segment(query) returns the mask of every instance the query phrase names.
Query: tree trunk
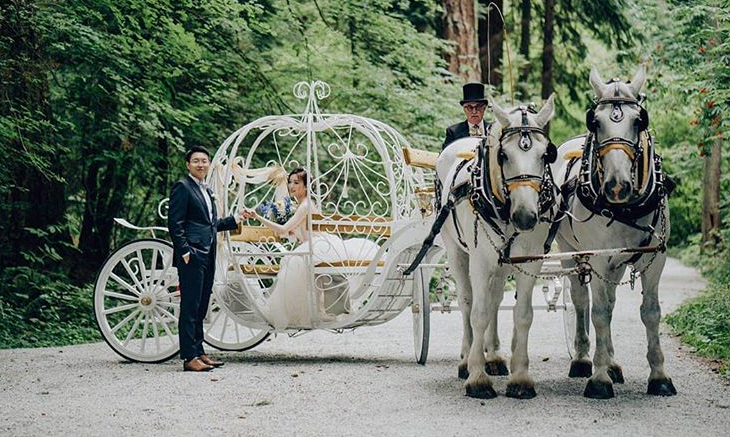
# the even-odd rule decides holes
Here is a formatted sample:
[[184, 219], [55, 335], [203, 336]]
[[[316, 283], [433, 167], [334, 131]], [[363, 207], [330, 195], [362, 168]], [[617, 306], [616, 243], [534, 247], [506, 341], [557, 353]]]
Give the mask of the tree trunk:
[[473, 0], [444, 0], [444, 8], [445, 12], [443, 26], [443, 38], [454, 43], [453, 51], [446, 55], [450, 71], [465, 81], [479, 81], [481, 77], [481, 71], [479, 61], [479, 51], [477, 46], [475, 9]]
[[[554, 60], [553, 43], [554, 10], [555, 6], [555, 0], [544, 0], [545, 11], [543, 33], [542, 73], [541, 82], [541, 95], [542, 99], [546, 99], [554, 92], [553, 83], [553, 64]], [[544, 129], [549, 133], [549, 123]]]
[[481, 69], [481, 78], [482, 82], [487, 83], [501, 90], [503, 78], [502, 71], [504, 25], [499, 11], [503, 11], [503, 0], [497, 0], [493, 1], [499, 10], [498, 12], [493, 6], [491, 10], [487, 8], [491, 2], [490, 0], [478, 0], [482, 11], [485, 15], [479, 17], [479, 53]]
[[702, 248], [716, 245], [719, 241], [720, 215], [719, 211], [720, 191], [721, 161], [721, 157], [722, 137], [717, 137], [712, 144], [710, 154], [704, 158], [703, 173], [703, 193], [701, 230], [702, 234]]
[[531, 7], [531, 0], [521, 0], [521, 23], [520, 46], [519, 51], [525, 62], [524, 66], [520, 69], [518, 90], [520, 99], [527, 99], [530, 95], [528, 82], [530, 73], [530, 56], [529, 52], [530, 44]]
[[130, 158], [125, 158], [123, 154], [115, 158], [108, 158], [104, 161], [99, 158], [90, 164], [85, 177], [85, 191], [86, 195], [84, 212], [79, 242], [80, 255], [77, 260], [72, 275], [77, 282], [84, 283], [92, 279], [110, 252], [112, 234], [114, 223], [113, 218], [118, 217], [123, 205], [129, 183], [129, 175], [134, 161]]

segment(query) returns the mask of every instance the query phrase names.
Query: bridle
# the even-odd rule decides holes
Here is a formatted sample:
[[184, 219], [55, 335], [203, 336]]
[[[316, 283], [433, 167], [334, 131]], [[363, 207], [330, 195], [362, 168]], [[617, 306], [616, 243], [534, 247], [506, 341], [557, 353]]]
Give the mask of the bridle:
[[[543, 128], [537, 127], [529, 126], [527, 115], [529, 113], [536, 113], [532, 107], [524, 106], [520, 106], [511, 112], [521, 111], [521, 125], [516, 127], [503, 128], [499, 139], [497, 159], [501, 172], [503, 189], [508, 199], [511, 192], [518, 187], [527, 186], [534, 189], [542, 197], [547, 194], [552, 195], [554, 183], [550, 169], [550, 164], [554, 163], [557, 157], [557, 149], [550, 139], [549, 135]], [[510, 137], [515, 135], [519, 135], [518, 145], [521, 150], [527, 152], [532, 148], [533, 142], [532, 134], [539, 134], [548, 139], [548, 145], [545, 154], [543, 155], [544, 171], [542, 175], [526, 174], [522, 174], [508, 178], [504, 178], [504, 169], [503, 164], [506, 159], [506, 155], [503, 150], [505, 140]]]
[[[642, 145], [639, 134], [648, 129], [649, 119], [647, 111], [642, 106], [645, 96], [641, 93], [638, 99], [621, 97], [619, 90], [620, 79], [614, 78], [607, 85], [614, 84], [614, 95], [597, 100], [591, 108], [586, 112], [586, 125], [590, 133], [590, 140], [587, 145], [591, 150], [586, 170], [591, 177], [595, 172], [600, 179], [602, 175], [600, 160], [609, 152], [615, 150], [621, 150], [631, 159], [631, 170], [632, 178], [636, 179], [636, 168], [645, 151]], [[615, 123], [621, 122], [624, 118], [623, 105], [636, 105], [639, 109], [639, 118], [637, 122], [636, 141], [623, 137], [611, 137], [598, 142], [597, 137], [598, 123], [594, 112], [599, 105], [612, 105], [609, 120]], [[639, 189], [635, 179], [633, 180], [635, 189]]]

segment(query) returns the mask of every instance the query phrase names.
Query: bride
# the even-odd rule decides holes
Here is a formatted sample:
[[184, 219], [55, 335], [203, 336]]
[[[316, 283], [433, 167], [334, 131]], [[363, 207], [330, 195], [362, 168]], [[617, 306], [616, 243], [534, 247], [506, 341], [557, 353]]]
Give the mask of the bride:
[[[316, 315], [310, 312], [310, 279], [311, 271], [310, 266], [315, 266], [322, 263], [329, 264], [349, 259], [355, 256], [360, 259], [373, 259], [379, 248], [378, 244], [363, 238], [343, 240], [339, 236], [323, 232], [313, 232], [309, 236], [307, 219], [310, 212], [318, 212], [312, 206], [307, 194], [308, 175], [305, 169], [298, 168], [289, 173], [287, 181], [290, 195], [294, 197], [299, 205], [291, 218], [285, 224], [279, 224], [262, 217], [254, 208], [244, 211], [244, 218], [255, 218], [267, 227], [279, 234], [295, 238], [298, 244], [291, 254], [282, 259], [279, 271], [269, 301], [269, 320], [276, 329], [295, 328], [310, 328], [318, 321], [326, 322], [335, 320], [335, 315], [326, 312], [324, 301], [324, 290], [318, 285], [314, 285], [313, 295], [315, 299]], [[315, 280], [315, 284], [334, 282], [334, 278], [326, 278], [324, 282]], [[311, 254], [311, 263], [308, 262], [308, 254]], [[350, 307], [347, 301], [345, 308]]]

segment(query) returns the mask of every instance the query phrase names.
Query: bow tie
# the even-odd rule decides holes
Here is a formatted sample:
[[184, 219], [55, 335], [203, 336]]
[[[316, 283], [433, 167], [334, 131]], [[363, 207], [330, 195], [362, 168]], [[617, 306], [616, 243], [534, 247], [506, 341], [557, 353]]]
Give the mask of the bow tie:
[[481, 135], [481, 130], [479, 125], [470, 125], [469, 132], [470, 136], [476, 136]]

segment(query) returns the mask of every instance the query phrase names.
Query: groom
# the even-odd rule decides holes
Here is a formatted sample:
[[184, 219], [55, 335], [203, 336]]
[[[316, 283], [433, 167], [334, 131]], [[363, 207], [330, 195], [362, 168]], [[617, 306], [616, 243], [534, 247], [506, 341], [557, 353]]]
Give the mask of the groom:
[[192, 148], [185, 154], [186, 166], [189, 172], [188, 176], [178, 181], [172, 186], [169, 203], [168, 226], [174, 246], [173, 265], [178, 271], [181, 296], [179, 327], [180, 356], [184, 360], [183, 367], [184, 371], [209, 371], [224, 364], [213, 360], [203, 350], [203, 320], [206, 315], [212, 290], [215, 271], [216, 247], [216, 232], [236, 229], [240, 217], [231, 216], [219, 219], [211, 191], [204, 181], [210, 167], [210, 154], [205, 148], [197, 146]]

